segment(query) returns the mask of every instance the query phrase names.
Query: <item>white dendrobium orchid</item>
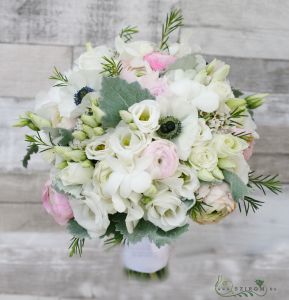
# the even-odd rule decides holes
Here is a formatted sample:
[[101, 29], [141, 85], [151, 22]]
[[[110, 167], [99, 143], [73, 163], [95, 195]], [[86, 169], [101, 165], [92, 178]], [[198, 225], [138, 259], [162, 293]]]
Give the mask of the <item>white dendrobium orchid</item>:
[[141, 132], [146, 133], [151, 133], [157, 130], [159, 126], [160, 110], [159, 103], [154, 100], [143, 100], [142, 102], [136, 103], [129, 108], [128, 110], [132, 115], [133, 120], [136, 125]]
[[168, 231], [173, 229], [184, 225], [186, 221], [186, 216], [187, 208], [185, 204], [173, 193], [169, 191], [162, 191], [154, 197], [146, 206], [147, 214], [147, 219], [155, 225], [159, 227], [164, 231]]
[[186, 165], [182, 164], [180, 164], [174, 176], [164, 179], [161, 181], [165, 184], [178, 196], [191, 200], [195, 199], [195, 197], [194, 192], [199, 188], [200, 184], [196, 171], [192, 168]]
[[146, 171], [150, 162], [147, 158], [140, 158], [131, 163], [127, 164], [122, 160], [111, 157], [106, 159], [109, 166], [112, 170], [112, 172], [109, 176], [108, 180], [104, 187], [104, 191], [106, 194], [111, 196], [114, 207], [118, 212], [124, 212], [127, 208], [125, 199], [129, 198], [132, 192], [139, 193], [143, 193], [150, 188], [152, 181], [151, 175]]
[[190, 155], [191, 149], [195, 141], [196, 137], [198, 133], [198, 113], [196, 109], [188, 102], [184, 98], [170, 97], [158, 97], [157, 100], [161, 109], [161, 117], [172, 116], [177, 119], [181, 122], [181, 131], [172, 141], [176, 144], [178, 154], [180, 159], [186, 161]]
[[132, 130], [125, 124], [121, 124], [123, 125], [117, 127], [114, 132], [111, 133], [108, 142], [110, 151], [114, 152], [117, 156], [117, 157], [126, 161], [130, 161], [137, 155], [146, 148], [147, 145], [151, 142], [151, 138], [146, 136], [145, 134], [137, 130]]
[[98, 237], [104, 234], [106, 230], [110, 223], [108, 216], [108, 213], [102, 201], [101, 197], [97, 193], [93, 187], [91, 183], [84, 186], [82, 194], [83, 194], [84, 199], [78, 199], [70, 198], [70, 204], [72, 208], [74, 217], [78, 224], [85, 228], [90, 236], [91, 237]]
[[77, 59], [76, 64], [81, 70], [91, 70], [102, 71], [103, 67], [102, 63], [104, 62], [103, 57], [107, 57], [109, 58], [113, 55], [113, 51], [107, 47], [103, 45], [94, 48], [90, 47], [88, 47], [87, 51], [84, 53]]
[[60, 96], [61, 100], [58, 105], [60, 114], [62, 117], [75, 118], [81, 115], [85, 111], [89, 104], [90, 97], [97, 97], [97, 94], [92, 92], [99, 91], [101, 83], [101, 78], [98, 71], [92, 70], [80, 70], [72, 73], [68, 76], [68, 85], [59, 88], [60, 90]]

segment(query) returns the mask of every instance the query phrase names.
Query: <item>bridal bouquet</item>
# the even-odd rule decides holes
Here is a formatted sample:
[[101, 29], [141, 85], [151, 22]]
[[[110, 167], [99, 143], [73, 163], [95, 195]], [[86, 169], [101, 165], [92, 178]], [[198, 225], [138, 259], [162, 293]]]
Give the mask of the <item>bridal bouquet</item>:
[[69, 255], [81, 254], [86, 238], [102, 238], [105, 244], [136, 243], [146, 238], [159, 247], [168, 244], [188, 230], [190, 221], [205, 224], [218, 222], [238, 208], [247, 214], [251, 209], [254, 213], [263, 203], [249, 195], [255, 186], [265, 192], [266, 188], [275, 193], [281, 192], [279, 180], [274, 176], [255, 175], [250, 169], [248, 160], [252, 154], [254, 143], [258, 136], [254, 119], [254, 110], [263, 104], [266, 94], [247, 95], [231, 87], [228, 77], [230, 66], [217, 59], [207, 62], [204, 57], [193, 52], [189, 46], [178, 42], [170, 43], [171, 33], [181, 26], [183, 20], [180, 10], [171, 10], [162, 28], [161, 41], [157, 44], [147, 41], [131, 41], [138, 31], [136, 27], [127, 26], [115, 39], [114, 49], [104, 46], [93, 47], [88, 43], [86, 51], [76, 60], [72, 69], [61, 73], [56, 67], [51, 78], [55, 84], [48, 92], [37, 94], [35, 111], [25, 113], [14, 126], [28, 127], [34, 132], [25, 138], [29, 145], [22, 164], [26, 167], [32, 154], [39, 152], [51, 165], [50, 179], [46, 184], [42, 196], [43, 206], [59, 225], [65, 225], [72, 236]]

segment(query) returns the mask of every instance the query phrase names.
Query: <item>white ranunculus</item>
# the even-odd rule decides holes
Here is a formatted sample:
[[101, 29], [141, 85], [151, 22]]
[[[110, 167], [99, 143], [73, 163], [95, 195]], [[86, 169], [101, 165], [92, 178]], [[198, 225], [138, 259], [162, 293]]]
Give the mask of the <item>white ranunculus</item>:
[[165, 184], [178, 196], [191, 200], [195, 199], [195, 197], [194, 192], [199, 188], [200, 184], [195, 170], [192, 168], [186, 165], [182, 164], [180, 164], [174, 176], [164, 179], [161, 181]]
[[107, 143], [108, 135], [101, 135], [103, 136], [99, 136], [93, 139], [93, 141], [89, 142], [86, 147], [85, 152], [88, 159], [93, 160], [102, 160], [109, 155], [114, 154], [108, 146], [108, 141]]
[[169, 191], [163, 191], [158, 194], [146, 205], [147, 215], [147, 219], [155, 225], [165, 231], [168, 231], [173, 229], [184, 225], [186, 221], [186, 217], [187, 209], [186, 205], [173, 193]]
[[151, 142], [151, 138], [147, 138], [145, 134], [137, 130], [132, 130], [126, 125], [118, 126], [111, 134], [109, 138], [108, 143], [110, 151], [114, 152], [119, 158], [127, 161], [131, 160], [142, 151], [146, 148], [147, 145]]
[[193, 148], [189, 157], [189, 161], [193, 167], [197, 170], [201, 170], [204, 169], [209, 171], [213, 171], [216, 167], [218, 162], [218, 158], [217, 153], [213, 147], [209, 146], [196, 146], [198, 147], [193, 147]]
[[160, 110], [159, 104], [154, 100], [143, 100], [142, 102], [136, 103], [129, 108], [128, 110], [132, 115], [133, 120], [136, 125], [141, 132], [146, 133], [151, 133], [157, 130], [159, 126]]
[[150, 160], [146, 158], [140, 158], [128, 164], [125, 161], [111, 157], [108, 157], [106, 160], [108, 164], [112, 171], [104, 188], [104, 192], [111, 197], [115, 209], [119, 212], [124, 212], [127, 208], [125, 200], [130, 197], [132, 193], [143, 193], [150, 188], [152, 181], [151, 175], [145, 170], [149, 167]]
[[81, 55], [80, 56], [76, 62], [77, 66], [82, 70], [94, 70], [101, 71], [103, 68], [103, 64], [102, 66], [103, 61], [103, 57], [108, 57], [108, 58], [112, 56], [112, 50], [105, 46], [99, 46], [97, 47], [88, 49], [86, 52]]
[[248, 146], [247, 142], [242, 139], [232, 135], [233, 134], [216, 134], [213, 139], [212, 144], [217, 153], [219, 158], [225, 158], [229, 156], [232, 156], [241, 154], [243, 150], [245, 150]]
[[69, 163], [68, 166], [61, 170], [58, 175], [62, 182], [64, 186], [71, 185], [78, 185], [87, 183], [91, 178], [92, 177], [93, 169], [91, 168], [85, 168], [80, 165], [82, 164], [76, 163]]
[[116, 50], [119, 54], [119, 58], [129, 63], [132, 67], [137, 67], [144, 66], [145, 62], [144, 64], [143, 57], [147, 54], [153, 52], [153, 47], [151, 43], [147, 41], [139, 41], [129, 42], [125, 43], [122, 38], [121, 39], [118, 35], [115, 40], [115, 46]]
[[110, 223], [108, 216], [108, 212], [102, 202], [101, 198], [91, 184], [87, 184], [89, 185], [84, 186], [83, 193], [83, 199], [77, 199], [71, 198], [69, 202], [72, 208], [74, 217], [78, 224], [85, 228], [88, 232], [91, 238], [102, 236], [105, 232]]

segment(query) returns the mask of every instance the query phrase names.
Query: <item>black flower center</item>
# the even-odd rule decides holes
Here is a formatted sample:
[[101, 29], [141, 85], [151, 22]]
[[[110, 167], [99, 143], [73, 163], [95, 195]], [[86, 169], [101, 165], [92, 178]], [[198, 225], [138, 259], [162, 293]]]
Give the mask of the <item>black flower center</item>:
[[85, 96], [89, 93], [94, 91], [95, 90], [87, 86], [86, 86], [82, 88], [74, 95], [74, 101], [76, 105], [82, 104], [81, 103], [82, 101]]
[[181, 122], [177, 119], [171, 116], [168, 116], [163, 118], [159, 120], [160, 127], [157, 132], [158, 135], [163, 138], [168, 139], [172, 139], [179, 135], [181, 131]]

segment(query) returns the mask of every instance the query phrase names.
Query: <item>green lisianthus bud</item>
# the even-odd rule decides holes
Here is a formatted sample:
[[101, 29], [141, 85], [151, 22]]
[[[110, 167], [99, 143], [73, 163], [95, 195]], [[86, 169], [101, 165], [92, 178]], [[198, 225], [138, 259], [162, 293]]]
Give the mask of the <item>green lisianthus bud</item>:
[[247, 104], [247, 108], [250, 109], [255, 109], [259, 107], [264, 104], [265, 98], [269, 95], [267, 94], [254, 94], [256, 95], [252, 95], [245, 98]]
[[80, 163], [83, 168], [88, 168], [93, 167], [93, 163], [89, 160], [86, 160]]
[[20, 117], [20, 118], [14, 125], [13, 123], [13, 127], [23, 127], [28, 126], [29, 122], [30, 124], [31, 122], [30, 120], [26, 118]]
[[65, 157], [68, 152], [72, 151], [72, 148], [65, 146], [56, 146], [53, 148], [55, 152], [56, 153], [62, 156], [63, 157]]
[[236, 167], [236, 166], [235, 162], [231, 160], [228, 158], [220, 158], [218, 161], [218, 167], [222, 169], [232, 169]]
[[215, 178], [212, 174], [212, 173], [205, 169], [201, 169], [203, 170], [198, 171], [197, 176], [200, 180], [208, 182], [212, 182], [217, 180]]
[[93, 104], [91, 108], [92, 108], [93, 115], [95, 119], [98, 123], [101, 123], [102, 118], [105, 114], [98, 106], [94, 105]]
[[85, 124], [93, 128], [97, 126], [98, 124], [93, 116], [86, 115], [82, 115], [81, 118], [81, 119], [83, 122]]
[[123, 121], [128, 124], [132, 122], [133, 122], [133, 118], [131, 113], [125, 110], [120, 110], [122, 111], [119, 111], [120, 116]]
[[50, 127], [52, 126], [50, 121], [35, 114], [31, 112], [27, 112], [26, 114], [27, 116], [35, 126], [41, 129], [46, 127]]
[[31, 130], [35, 131], [39, 131], [41, 129], [36, 126], [31, 122], [27, 125]]
[[87, 137], [87, 135], [82, 131], [74, 131], [72, 134], [74, 138], [80, 141], [82, 141], [86, 139]]
[[89, 126], [85, 124], [83, 124], [82, 129], [88, 136], [90, 138], [91, 138], [95, 135], [93, 129]]
[[246, 100], [241, 98], [231, 98], [226, 101], [226, 105], [231, 109], [233, 110], [237, 108], [239, 108], [241, 110], [246, 108]]
[[62, 162], [56, 165], [56, 168], [60, 170], [61, 170], [68, 166], [68, 165], [67, 161], [62, 161]]
[[75, 162], [78, 162], [86, 160], [86, 156], [84, 151], [80, 150], [72, 150], [72, 151], [65, 153], [65, 157], [67, 160], [71, 160]]
[[103, 134], [104, 133], [104, 129], [101, 127], [95, 127], [97, 128], [93, 128], [93, 131], [96, 136], [99, 136]]
[[217, 167], [213, 169], [212, 173], [215, 178], [219, 180], [223, 180], [224, 178], [223, 172]]

